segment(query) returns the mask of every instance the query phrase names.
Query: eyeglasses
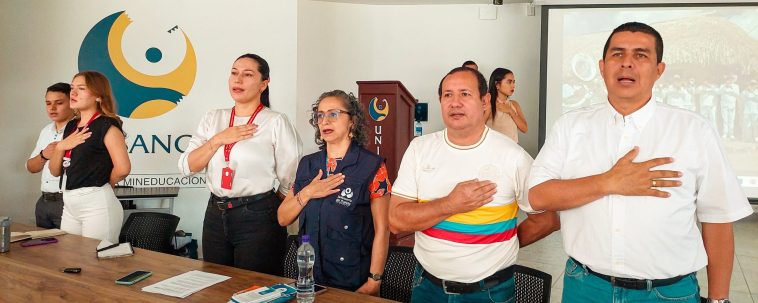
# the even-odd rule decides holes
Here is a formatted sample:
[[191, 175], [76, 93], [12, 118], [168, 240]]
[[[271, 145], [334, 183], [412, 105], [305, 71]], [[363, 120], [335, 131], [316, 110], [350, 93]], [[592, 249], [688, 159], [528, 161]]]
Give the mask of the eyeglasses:
[[320, 124], [324, 122], [325, 119], [331, 122], [332, 122], [336, 121], [339, 117], [340, 114], [345, 114], [350, 115], [352, 114], [348, 111], [340, 109], [331, 109], [323, 113], [322, 111], [321, 111], [314, 113], [314, 119], [316, 122], [316, 124]]

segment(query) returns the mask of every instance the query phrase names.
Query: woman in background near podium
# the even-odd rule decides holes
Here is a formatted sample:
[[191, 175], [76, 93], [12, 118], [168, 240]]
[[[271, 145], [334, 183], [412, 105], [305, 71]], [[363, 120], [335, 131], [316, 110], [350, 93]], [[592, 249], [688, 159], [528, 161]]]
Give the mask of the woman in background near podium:
[[[294, 128], [285, 115], [269, 109], [269, 65], [262, 57], [252, 54], [244, 54], [233, 63], [228, 81], [229, 91], [234, 102], [234, 108], [210, 110], [203, 117], [186, 150], [179, 159], [179, 168], [184, 175], [190, 175], [206, 169], [207, 184], [211, 194], [206, 210], [203, 228], [203, 253], [205, 261], [281, 276], [283, 269], [282, 263], [286, 242], [286, 229], [277, 224], [276, 211], [294, 180], [297, 162], [301, 155], [302, 144]], [[278, 195], [273, 190], [275, 181], [279, 182]]]
[[321, 151], [303, 157], [300, 161], [294, 186], [279, 208], [278, 217], [280, 226], [287, 226], [299, 217], [300, 234], [308, 234], [316, 254], [314, 273], [316, 283], [373, 295], [378, 295], [389, 245], [388, 212], [389, 195], [391, 188], [383, 158], [364, 148], [367, 139], [366, 122], [359, 102], [355, 97], [340, 90], [336, 90], [322, 94], [312, 108], [314, 114], [309, 123], [316, 129], [315, 140]]
[[518, 130], [525, 134], [528, 130], [528, 126], [518, 102], [510, 99], [515, 90], [515, 78], [513, 72], [504, 68], [497, 68], [492, 73], [489, 80], [489, 91], [491, 98], [491, 109], [484, 114], [490, 115], [487, 121], [487, 126], [506, 135], [518, 143]]
[[75, 110], [76, 115], [74, 119], [68, 122], [64, 130], [64, 139], [57, 144], [49, 165], [52, 176], [62, 176], [61, 181], [64, 205], [60, 229], [70, 233], [117, 243], [123, 221], [123, 209], [112, 188], [118, 182], [122, 180], [129, 174], [131, 167], [120, 118], [116, 115], [115, 102], [108, 79], [103, 74], [93, 71], [83, 71], [74, 76], [71, 84], [70, 107]]

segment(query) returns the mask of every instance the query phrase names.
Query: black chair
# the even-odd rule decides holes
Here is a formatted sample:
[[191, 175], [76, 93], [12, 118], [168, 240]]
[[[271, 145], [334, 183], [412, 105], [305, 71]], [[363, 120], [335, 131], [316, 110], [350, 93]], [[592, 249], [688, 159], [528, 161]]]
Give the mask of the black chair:
[[388, 255], [385, 267], [384, 275], [380, 290], [380, 297], [383, 298], [403, 302], [409, 302], [411, 298], [414, 271], [418, 263], [413, 251], [413, 247], [395, 246], [391, 246], [388, 251]]
[[514, 265], [514, 274], [516, 294], [516, 303], [550, 303], [551, 286], [552, 276], [547, 273], [531, 268], [520, 265]]
[[119, 242], [130, 242], [132, 246], [155, 251], [172, 254], [174, 251], [172, 244], [174, 233], [181, 218], [171, 214], [150, 212], [135, 212], [130, 215], [121, 230], [119, 238]]
[[286, 249], [284, 258], [283, 263], [284, 270], [283, 271], [283, 276], [289, 278], [297, 280], [298, 276], [298, 269], [296, 255], [297, 257], [297, 250], [299, 246], [298, 235], [288, 235], [286, 242]]

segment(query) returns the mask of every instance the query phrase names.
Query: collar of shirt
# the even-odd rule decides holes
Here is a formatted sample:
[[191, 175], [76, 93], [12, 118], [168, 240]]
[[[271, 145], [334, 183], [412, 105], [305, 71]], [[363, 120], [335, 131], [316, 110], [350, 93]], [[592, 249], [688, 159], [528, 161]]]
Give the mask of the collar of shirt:
[[617, 111], [609, 102], [606, 105], [609, 111], [609, 125], [624, 126], [627, 122], [632, 124], [638, 131], [643, 129], [647, 122], [651, 119], [655, 112], [657, 105], [654, 97], [651, 97], [649, 101], [641, 108], [634, 112], [626, 116], [624, 116]]
[[64, 129], [65, 131], [65, 125], [60, 129], [56, 129], [56, 123], [54, 122], [50, 124], [50, 133], [52, 136], [52, 140], [55, 141], [59, 141], [59, 136], [62, 140], [62, 136]]
[[482, 144], [482, 143], [485, 139], [489, 131], [489, 127], [485, 126], [481, 136], [477, 142], [471, 145], [466, 146], [458, 145], [454, 143], [449, 139], [448, 134], [448, 130], [446, 127], [443, 131], [443, 134], [444, 140], [450, 147], [461, 150], [466, 150], [475, 148]]

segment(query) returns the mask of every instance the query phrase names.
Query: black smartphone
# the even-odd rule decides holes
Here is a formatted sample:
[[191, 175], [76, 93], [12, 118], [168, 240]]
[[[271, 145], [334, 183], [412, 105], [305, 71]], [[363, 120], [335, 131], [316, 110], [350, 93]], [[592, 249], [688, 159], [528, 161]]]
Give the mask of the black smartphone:
[[55, 238], [50, 237], [48, 238], [43, 238], [27, 240], [21, 243], [21, 246], [24, 247], [34, 246], [41, 245], [56, 243], [59, 241]]
[[123, 277], [116, 280], [115, 282], [116, 284], [127, 285], [132, 285], [151, 276], [153, 272], [147, 271], [135, 271]]

